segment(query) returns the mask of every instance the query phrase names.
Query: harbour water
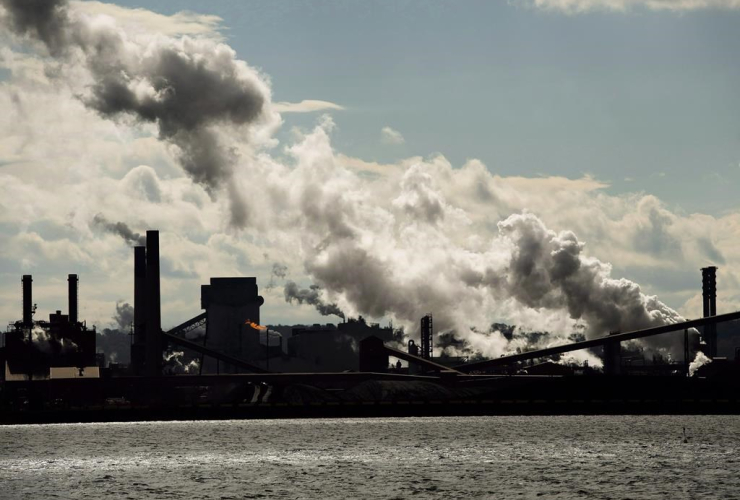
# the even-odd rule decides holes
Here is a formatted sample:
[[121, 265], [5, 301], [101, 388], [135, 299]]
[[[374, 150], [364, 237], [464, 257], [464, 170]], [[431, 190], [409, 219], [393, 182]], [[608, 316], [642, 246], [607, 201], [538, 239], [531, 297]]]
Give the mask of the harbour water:
[[468, 499], [472, 498], [655, 499], [740, 499], [740, 416], [511, 416], [497, 417], [219, 421], [0, 426], [0, 499], [155, 499], [178, 498], [213, 499], [282, 498], [288, 499], [409, 498]]

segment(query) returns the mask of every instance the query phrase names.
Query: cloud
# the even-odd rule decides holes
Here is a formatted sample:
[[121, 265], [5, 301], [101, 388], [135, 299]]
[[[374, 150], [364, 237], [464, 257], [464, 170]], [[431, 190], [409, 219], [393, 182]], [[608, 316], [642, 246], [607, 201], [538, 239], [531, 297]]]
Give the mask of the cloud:
[[273, 109], [280, 113], [305, 113], [330, 110], [344, 110], [344, 107], [331, 102], [319, 100], [303, 100], [299, 103], [283, 102], [277, 102], [273, 103]]
[[117, 24], [123, 27], [129, 32], [155, 32], [168, 36], [179, 36], [183, 35], [202, 36], [221, 41], [223, 37], [219, 30], [223, 20], [218, 16], [201, 14], [185, 11], [179, 12], [172, 15], [164, 15], [140, 8], [126, 8], [114, 4], [88, 0], [86, 1], [73, 1], [69, 4], [76, 10], [87, 14], [93, 17], [104, 16], [114, 19]]
[[381, 129], [381, 139], [383, 143], [396, 145], [405, 143], [405, 139], [401, 133], [391, 128], [391, 127], [386, 126]]
[[626, 12], [641, 8], [658, 11], [662, 10], [671, 11], [690, 11], [704, 9], [740, 9], [740, 0], [519, 0], [518, 3], [546, 10], [560, 11], [571, 14], [593, 11], [607, 11]]

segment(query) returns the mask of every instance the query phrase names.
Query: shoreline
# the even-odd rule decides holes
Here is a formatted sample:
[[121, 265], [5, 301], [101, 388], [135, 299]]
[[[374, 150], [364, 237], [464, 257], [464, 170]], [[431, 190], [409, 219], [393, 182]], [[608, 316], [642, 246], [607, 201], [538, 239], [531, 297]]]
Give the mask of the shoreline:
[[621, 415], [740, 415], [740, 399], [702, 400], [660, 401], [621, 400], [546, 401], [540, 400], [458, 401], [453, 402], [433, 401], [377, 401], [303, 404], [269, 403], [226, 405], [205, 405], [170, 407], [138, 406], [114, 407], [96, 407], [50, 410], [0, 411], [0, 425], [24, 425], [62, 423], [93, 423], [161, 421], [238, 420], [263, 419], [430, 417], [443, 416], [496, 416]]

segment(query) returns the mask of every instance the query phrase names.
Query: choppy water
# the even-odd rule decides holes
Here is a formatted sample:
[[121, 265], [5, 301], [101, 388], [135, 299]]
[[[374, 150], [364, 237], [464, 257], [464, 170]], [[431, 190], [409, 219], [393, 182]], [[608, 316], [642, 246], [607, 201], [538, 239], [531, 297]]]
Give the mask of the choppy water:
[[[18, 426], [0, 427], [0, 499], [102, 498], [194, 498], [198, 499], [287, 498], [337, 499], [358, 498], [529, 498], [650, 499], [740, 498], [740, 416], [546, 416], [518, 417], [226, 421]], [[685, 425], [691, 442], [684, 444], [681, 430]]]

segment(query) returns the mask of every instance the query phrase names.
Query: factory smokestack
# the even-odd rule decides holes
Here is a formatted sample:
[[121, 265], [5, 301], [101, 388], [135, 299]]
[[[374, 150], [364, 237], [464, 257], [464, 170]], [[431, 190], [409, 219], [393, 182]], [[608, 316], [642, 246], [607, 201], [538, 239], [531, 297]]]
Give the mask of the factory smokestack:
[[162, 356], [161, 333], [160, 277], [159, 254], [159, 231], [151, 230], [146, 232], [146, 304], [145, 308], [146, 312], [145, 330], [146, 340], [146, 374], [153, 377], [161, 375]]
[[32, 327], [32, 313], [33, 315], [32, 306], [32, 275], [23, 275], [22, 279], [23, 299], [23, 325], [26, 327]]
[[144, 375], [146, 336], [146, 323], [147, 319], [146, 312], [147, 288], [146, 273], [146, 246], [136, 246], [134, 249], [134, 316], [134, 341], [131, 348], [131, 364], [136, 375]]
[[425, 359], [431, 359], [433, 352], [433, 321], [432, 314], [430, 313], [421, 319], [421, 357]]
[[76, 324], [78, 321], [78, 276], [75, 274], [68, 274], [68, 284], [69, 320], [70, 324]]
[[[705, 317], [716, 316], [716, 273], [717, 267], [711, 266], [702, 269], [703, 315]], [[711, 360], [717, 356], [717, 341], [716, 324], [709, 324], [704, 327], [704, 339], [706, 343], [706, 354]]]

